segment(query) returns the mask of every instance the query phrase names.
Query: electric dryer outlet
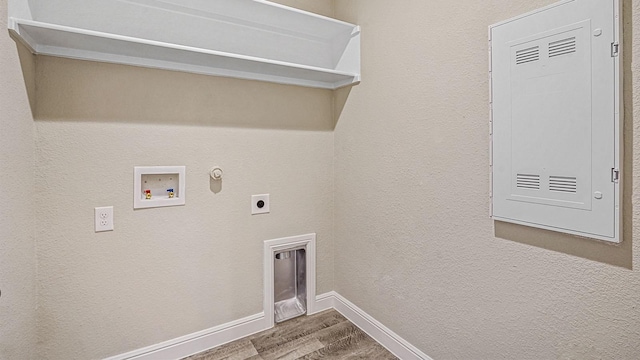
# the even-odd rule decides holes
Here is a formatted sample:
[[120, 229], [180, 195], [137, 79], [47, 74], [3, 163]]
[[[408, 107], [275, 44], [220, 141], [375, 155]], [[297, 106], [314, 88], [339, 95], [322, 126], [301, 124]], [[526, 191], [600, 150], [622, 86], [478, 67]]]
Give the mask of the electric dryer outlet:
[[251, 213], [252, 215], [268, 213], [270, 212], [269, 194], [263, 194], [259, 195], [252, 195], [251, 200]]

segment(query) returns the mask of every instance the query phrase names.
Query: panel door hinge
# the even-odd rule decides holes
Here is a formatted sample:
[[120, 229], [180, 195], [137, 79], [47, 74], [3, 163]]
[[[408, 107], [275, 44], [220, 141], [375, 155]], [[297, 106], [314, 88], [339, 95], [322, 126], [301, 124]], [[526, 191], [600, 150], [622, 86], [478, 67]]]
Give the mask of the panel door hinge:
[[613, 57], [617, 57], [619, 53], [619, 45], [617, 42], [613, 42], [612, 44], [611, 42], [611, 56]]
[[618, 169], [612, 168], [611, 171], [611, 181], [614, 183], [618, 183], [619, 181], [620, 173]]

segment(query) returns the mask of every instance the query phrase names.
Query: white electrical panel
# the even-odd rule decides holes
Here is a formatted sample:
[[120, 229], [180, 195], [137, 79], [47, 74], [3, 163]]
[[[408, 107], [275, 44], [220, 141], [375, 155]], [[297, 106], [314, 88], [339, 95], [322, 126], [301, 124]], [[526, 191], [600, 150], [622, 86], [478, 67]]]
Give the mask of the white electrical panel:
[[618, 0], [568, 0], [489, 27], [490, 48], [491, 122], [492, 217], [496, 220], [510, 222], [614, 242], [621, 242], [621, 186], [620, 181], [622, 112], [621, 90], [620, 5]]
[[186, 186], [185, 171], [185, 166], [152, 166], [148, 167], [134, 167], [134, 209], [184, 205], [186, 201], [186, 197], [185, 190]]

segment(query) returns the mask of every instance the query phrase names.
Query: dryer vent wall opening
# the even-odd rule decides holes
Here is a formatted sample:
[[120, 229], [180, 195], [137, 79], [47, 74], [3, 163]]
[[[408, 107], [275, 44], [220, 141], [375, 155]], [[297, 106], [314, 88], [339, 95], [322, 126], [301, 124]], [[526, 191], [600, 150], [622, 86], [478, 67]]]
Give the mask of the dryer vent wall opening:
[[303, 247], [302, 249], [288, 250], [275, 253], [274, 258], [274, 306], [275, 322], [279, 323], [307, 313], [306, 261], [306, 251]]

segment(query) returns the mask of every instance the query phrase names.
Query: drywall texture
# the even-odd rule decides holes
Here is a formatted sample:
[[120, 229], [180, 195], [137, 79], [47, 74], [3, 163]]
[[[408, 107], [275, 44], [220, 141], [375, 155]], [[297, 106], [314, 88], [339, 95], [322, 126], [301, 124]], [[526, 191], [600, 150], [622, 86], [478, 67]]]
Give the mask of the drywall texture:
[[[0, 189], [2, 189], [2, 202], [0, 212], [0, 359], [35, 359], [36, 325], [35, 311], [36, 305], [36, 266], [33, 224], [34, 162], [34, 125], [26, 88], [21, 68], [20, 58], [24, 61], [25, 78], [32, 79], [35, 67], [34, 59], [28, 52], [21, 48], [19, 58], [18, 48], [6, 31], [1, 31], [0, 36], [0, 166]], [[7, 0], [0, 0], [0, 29], [6, 29], [7, 9]]]
[[353, 0], [336, 2], [336, 17], [362, 26], [362, 83], [351, 90], [335, 129], [335, 247], [335, 284], [338, 292], [435, 359], [548, 359], [555, 358], [640, 359], [640, 211], [640, 189], [636, 180], [640, 177], [640, 90], [640, 1], [625, 1], [626, 90], [625, 239], [621, 247], [513, 225], [493, 223], [489, 218], [487, 26], [552, 2], [547, 0], [525, 1], [420, 1]]
[[[332, 97], [330, 91], [140, 68], [45, 57], [39, 57], [37, 66], [36, 159], [38, 279], [39, 285], [39, 357], [50, 359], [88, 359], [115, 355], [208, 328], [263, 311], [262, 241], [266, 239], [317, 232], [317, 292], [322, 293], [333, 289], [332, 217], [333, 199], [333, 140]], [[133, 167], [149, 165], [186, 165], [186, 206], [133, 211]], [[94, 207], [114, 205], [115, 232], [93, 233]], [[271, 193], [271, 214], [254, 216], [250, 215], [250, 195]], [[209, 169], [218, 165], [225, 171], [222, 184], [210, 182]], [[310, 4], [331, 14], [331, 1], [295, 1], [296, 5]]]

